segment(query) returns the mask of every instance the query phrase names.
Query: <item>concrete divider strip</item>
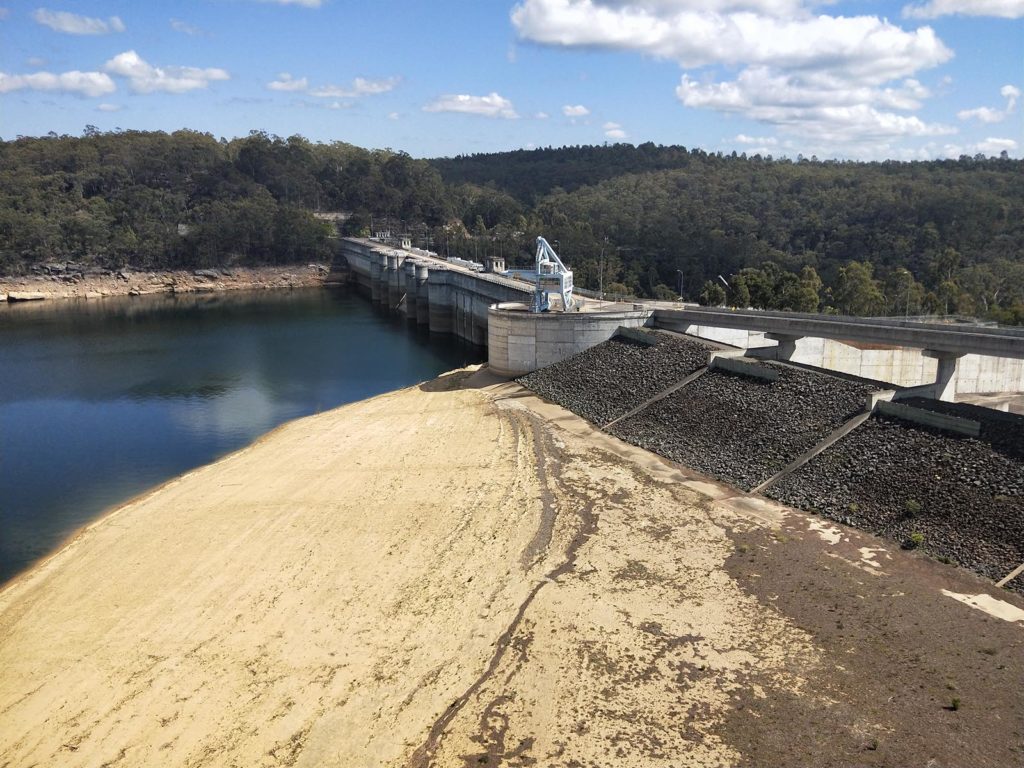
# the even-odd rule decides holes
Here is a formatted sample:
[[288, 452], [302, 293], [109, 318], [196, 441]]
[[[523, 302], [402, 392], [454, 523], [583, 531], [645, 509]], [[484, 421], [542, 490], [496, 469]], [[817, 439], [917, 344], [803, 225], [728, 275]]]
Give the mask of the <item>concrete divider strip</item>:
[[685, 377], [680, 381], [653, 396], [631, 410], [619, 417], [603, 425], [601, 428], [606, 431], [615, 424], [638, 413], [675, 392], [691, 383], [705, 373], [709, 367], [703, 367]]
[[823, 439], [810, 449], [767, 480], [749, 491], [748, 495], [759, 494], [772, 485], [800, 468], [805, 464], [851, 432], [866, 421], [872, 414], [871, 410], [857, 414]]
[[1024, 570], [1024, 563], [1023, 563], [994, 585], [997, 587], [1002, 587], [1021, 574]]

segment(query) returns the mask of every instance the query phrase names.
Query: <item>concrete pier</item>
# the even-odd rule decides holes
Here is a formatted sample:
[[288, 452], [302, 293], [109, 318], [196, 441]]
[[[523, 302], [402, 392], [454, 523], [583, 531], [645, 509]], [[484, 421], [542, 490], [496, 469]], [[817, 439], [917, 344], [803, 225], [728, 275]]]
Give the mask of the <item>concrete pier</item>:
[[427, 284], [428, 290], [428, 320], [429, 330], [433, 333], [442, 333], [451, 334], [455, 333], [453, 298], [449, 272], [445, 267], [430, 269], [430, 276]]
[[405, 300], [399, 307], [399, 312], [404, 315], [409, 322], [416, 322], [416, 318], [418, 299], [418, 286], [416, 280], [416, 273], [417, 263], [411, 259], [407, 259], [403, 265], [403, 289], [405, 296]]
[[387, 255], [387, 305], [390, 310], [396, 311], [402, 295], [401, 288], [401, 282], [403, 274], [401, 270], [399, 253], [392, 253]]
[[428, 286], [429, 268], [427, 264], [422, 262], [418, 262], [415, 267], [415, 278], [417, 289], [417, 303], [416, 307], [415, 320], [418, 325], [429, 326], [429, 305]]

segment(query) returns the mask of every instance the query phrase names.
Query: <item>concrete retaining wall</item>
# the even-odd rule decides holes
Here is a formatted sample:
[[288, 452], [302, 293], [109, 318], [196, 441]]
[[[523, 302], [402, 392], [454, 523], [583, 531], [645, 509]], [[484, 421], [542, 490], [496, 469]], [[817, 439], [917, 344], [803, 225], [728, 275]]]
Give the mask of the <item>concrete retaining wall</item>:
[[530, 313], [523, 307], [512, 308], [498, 304], [489, 308], [487, 323], [488, 362], [491, 368], [500, 375], [519, 376], [560, 361], [611, 338], [620, 326], [634, 328], [646, 325], [652, 313], [648, 310], [623, 309], [596, 313], [577, 312], [565, 313]]

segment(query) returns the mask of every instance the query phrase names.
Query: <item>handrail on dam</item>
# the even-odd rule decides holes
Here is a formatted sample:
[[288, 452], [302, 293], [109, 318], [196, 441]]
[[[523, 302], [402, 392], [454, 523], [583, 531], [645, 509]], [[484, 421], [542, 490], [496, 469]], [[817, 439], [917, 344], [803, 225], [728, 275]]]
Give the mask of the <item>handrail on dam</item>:
[[958, 357], [970, 354], [1019, 359], [1024, 359], [1024, 330], [975, 326], [954, 326], [932, 323], [799, 313], [688, 307], [681, 309], [655, 309], [654, 325], [676, 331], [694, 325], [740, 329], [767, 333], [782, 337], [796, 338], [809, 337], [923, 349], [940, 356]]

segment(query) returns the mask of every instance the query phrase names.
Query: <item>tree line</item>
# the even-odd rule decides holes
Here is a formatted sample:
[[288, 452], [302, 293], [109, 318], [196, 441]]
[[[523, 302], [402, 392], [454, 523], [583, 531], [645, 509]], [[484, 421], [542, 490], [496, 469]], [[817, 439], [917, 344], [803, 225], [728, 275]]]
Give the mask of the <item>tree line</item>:
[[861, 163], [732, 155], [650, 144], [552, 148], [427, 160], [388, 150], [366, 150], [343, 142], [313, 143], [300, 136], [284, 138], [258, 131], [231, 141], [196, 132], [98, 131], [88, 126], [83, 136], [22, 137], [0, 143], [0, 273], [23, 273], [38, 263], [68, 260], [108, 267], [157, 268], [273, 264], [332, 258], [334, 227], [314, 216], [319, 212], [346, 212], [345, 234], [366, 234], [382, 225], [416, 231], [432, 249], [469, 259], [502, 254], [510, 264], [529, 264], [536, 235], [545, 235], [574, 270], [577, 285], [607, 293], [779, 309], [889, 315], [965, 314], [1024, 324], [1024, 162], [1007, 158], [964, 157], [945, 161]]

